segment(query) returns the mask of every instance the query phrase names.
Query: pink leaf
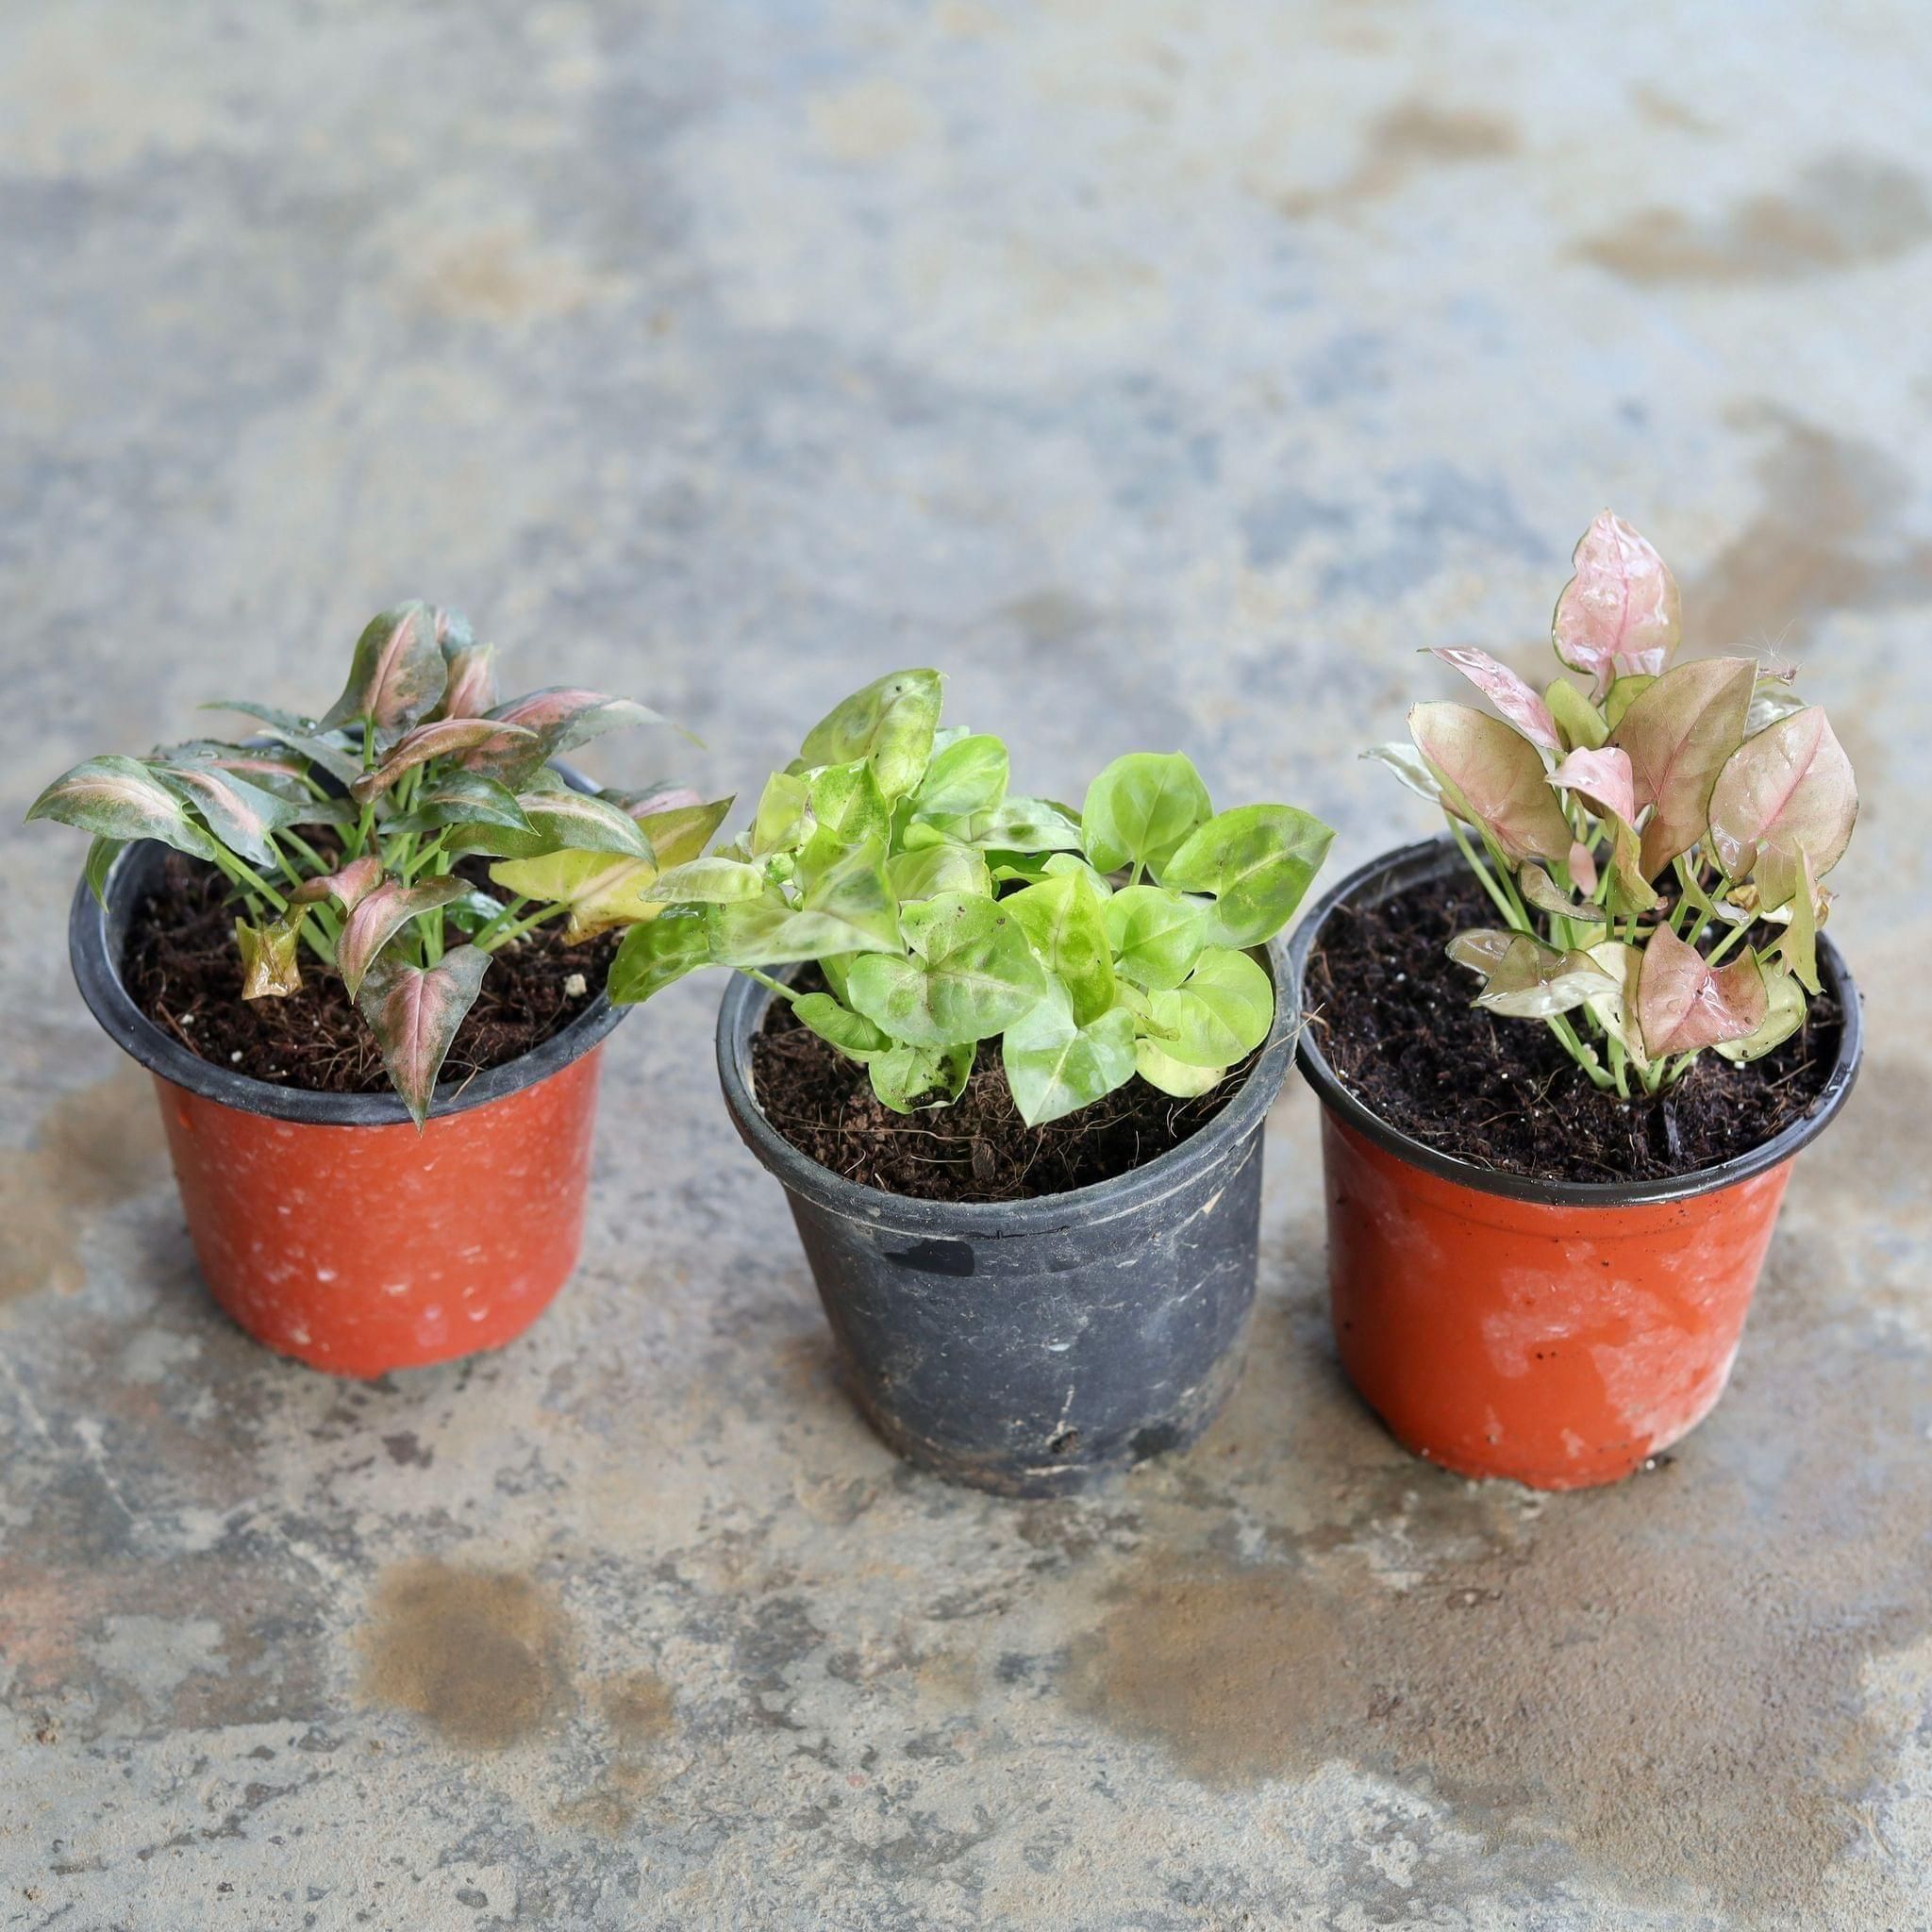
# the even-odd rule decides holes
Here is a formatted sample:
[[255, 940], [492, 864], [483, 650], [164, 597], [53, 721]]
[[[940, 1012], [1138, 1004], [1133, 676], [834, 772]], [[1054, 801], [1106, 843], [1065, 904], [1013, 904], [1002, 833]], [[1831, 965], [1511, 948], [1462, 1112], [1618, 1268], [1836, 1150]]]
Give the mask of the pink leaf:
[[495, 646], [471, 644], [447, 654], [447, 682], [440, 710], [444, 719], [480, 718], [489, 712], [497, 702], [494, 669]]
[[199, 858], [213, 858], [214, 841], [188, 814], [182, 800], [140, 761], [115, 753], [88, 758], [44, 788], [26, 814], [27, 821], [45, 818], [67, 824], [99, 838], [125, 841], [151, 837]]
[[1612, 748], [1594, 750], [1581, 748], [1571, 751], [1549, 775], [1549, 785], [1576, 791], [1604, 813], [1632, 824], [1636, 817], [1631, 761], [1624, 751]]
[[311, 904], [332, 895], [346, 913], [353, 912], [358, 903], [376, 888], [382, 877], [381, 860], [374, 855], [366, 855], [345, 864], [334, 873], [307, 878], [290, 896], [292, 904]]
[[302, 816], [301, 809], [282, 797], [212, 765], [161, 763], [152, 768], [160, 779], [194, 806], [208, 827], [225, 845], [258, 864], [272, 867], [277, 860], [268, 834]]
[[[499, 721], [523, 726], [538, 733], [542, 741], [542, 756], [547, 759], [611, 729], [641, 724], [670, 723], [660, 714], [640, 703], [580, 688], [549, 688], [499, 706], [492, 714]], [[473, 758], [465, 761], [476, 766], [481, 760]]]
[[1543, 698], [1523, 678], [1490, 655], [1475, 647], [1435, 647], [1430, 654], [1457, 670], [1488, 696], [1505, 717], [1534, 743], [1559, 755], [1563, 747], [1553, 714]]
[[1566, 859], [1573, 841], [1571, 826], [1545, 778], [1545, 763], [1533, 744], [1510, 726], [1470, 707], [1450, 703], [1416, 705], [1409, 713], [1409, 732], [1442, 790], [1444, 807], [1456, 815], [1486, 827], [1511, 858]]
[[1751, 1035], [1764, 1021], [1770, 1005], [1760, 967], [1750, 952], [1714, 971], [1695, 948], [1676, 937], [1667, 925], [1658, 924], [1645, 946], [1638, 989], [1639, 1019], [1646, 1051], [1652, 1061], [1668, 1055], [1690, 1052]]
[[1594, 520], [1578, 543], [1572, 558], [1575, 573], [1559, 596], [1551, 630], [1557, 655], [1565, 664], [1592, 677], [1600, 699], [1617, 675], [1661, 674], [1680, 636], [1680, 602], [1674, 579], [1656, 550], [1631, 526], [1606, 509]]
[[336, 946], [336, 965], [352, 996], [359, 996], [361, 984], [385, 945], [410, 919], [451, 903], [471, 890], [460, 879], [441, 876], [409, 885], [395, 879], [386, 880], [361, 897], [349, 915]]
[[365, 720], [384, 741], [393, 739], [432, 709], [444, 691], [447, 675], [443, 654], [437, 639], [437, 612], [421, 601], [412, 601], [375, 617], [358, 638], [345, 689], [320, 723], [328, 728]]
[[1748, 658], [1715, 658], [1684, 663], [1663, 674], [1633, 700], [1611, 734], [1611, 743], [1629, 754], [1638, 808], [1655, 808], [1642, 834], [1641, 869], [1651, 878], [1704, 837], [1713, 788], [1721, 770], [1740, 742], [1756, 677], [1756, 664]]
[[357, 1004], [381, 1046], [391, 1078], [420, 1129], [432, 1103], [437, 1076], [467, 1012], [475, 1000], [491, 956], [467, 944], [452, 949], [436, 967], [425, 969], [398, 960], [379, 960], [361, 986]]
[[1811, 705], [1781, 720], [1742, 743], [1720, 772], [1709, 800], [1709, 833], [1715, 855], [1731, 880], [1741, 880], [1758, 867], [1767, 852], [1784, 861], [1777, 869], [1783, 895], [1763, 904], [1766, 911], [1785, 903], [1795, 884], [1797, 855], [1807, 854], [1814, 877], [1823, 877], [1838, 861], [1848, 843], [1858, 809], [1856, 782], [1849, 761], [1822, 709]]
[[380, 766], [358, 778], [350, 788], [352, 796], [362, 804], [389, 790], [408, 771], [440, 757], [467, 752], [499, 758], [510, 754], [526, 759], [538, 756], [541, 749], [537, 734], [516, 724], [476, 717], [449, 718], [421, 725], [403, 738]]
[[1599, 875], [1593, 854], [1588, 845], [1579, 841], [1573, 844], [1569, 856], [1569, 867], [1572, 879], [1580, 893], [1588, 897], [1595, 892], [1599, 880]]

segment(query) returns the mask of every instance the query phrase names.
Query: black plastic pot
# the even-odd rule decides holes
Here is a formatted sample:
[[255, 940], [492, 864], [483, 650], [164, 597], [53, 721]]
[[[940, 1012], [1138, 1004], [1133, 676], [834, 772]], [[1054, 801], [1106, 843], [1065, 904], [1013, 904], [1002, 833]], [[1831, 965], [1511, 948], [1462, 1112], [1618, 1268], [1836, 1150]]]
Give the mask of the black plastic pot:
[[854, 1398], [879, 1435], [902, 1457], [950, 1480], [1007, 1495], [1059, 1495], [1197, 1438], [1225, 1401], [1237, 1378], [1255, 1293], [1264, 1120], [1289, 1069], [1295, 1031], [1282, 957], [1269, 955], [1278, 1000], [1274, 1028], [1236, 1096], [1189, 1141], [1120, 1178], [1054, 1196], [1008, 1204], [951, 1204], [910, 1199], [845, 1180], [807, 1157], [768, 1124], [752, 1092], [751, 1044], [772, 995], [749, 978], [736, 977], [723, 1000], [716, 1044], [724, 1098], [741, 1137], [785, 1189]]
[[[1623, 1183], [1556, 1182], [1484, 1168], [1419, 1141], [1378, 1117], [1341, 1081], [1323, 1053], [1319, 1010], [1299, 1041], [1299, 1066], [1321, 1100], [1331, 1304], [1339, 1354], [1354, 1383], [1399, 1440], [1417, 1453], [1468, 1476], [1506, 1476], [1542, 1489], [1568, 1489], [1618, 1480], [1680, 1439], [1715, 1406], [1725, 1385], [1795, 1156], [1829, 1125], [1852, 1090], [1863, 1046], [1859, 995], [1837, 946], [1821, 934], [1818, 967], [1844, 1014], [1835, 1061], [1809, 1110], [1768, 1140], [1721, 1163], [1668, 1178]], [[1465, 874], [1465, 861], [1445, 836], [1390, 853], [1343, 878], [1300, 924], [1291, 945], [1293, 999], [1315, 1009], [1322, 999], [1305, 985], [1308, 960], [1330, 919], [1440, 878]]]

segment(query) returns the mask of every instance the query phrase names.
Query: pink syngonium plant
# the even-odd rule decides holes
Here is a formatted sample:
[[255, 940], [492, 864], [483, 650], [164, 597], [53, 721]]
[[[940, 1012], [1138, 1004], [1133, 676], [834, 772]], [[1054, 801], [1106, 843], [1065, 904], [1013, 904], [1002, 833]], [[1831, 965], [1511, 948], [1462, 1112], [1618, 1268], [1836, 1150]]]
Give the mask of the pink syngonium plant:
[[[696, 857], [731, 806], [674, 788], [635, 794], [573, 790], [551, 762], [564, 752], [611, 728], [664, 721], [641, 705], [576, 687], [554, 688], [499, 704], [491, 646], [480, 645], [458, 613], [415, 601], [378, 615], [361, 634], [341, 695], [319, 719], [228, 700], [208, 706], [258, 720], [269, 744], [196, 740], [136, 758], [112, 754], [88, 759], [47, 786], [27, 815], [65, 822], [93, 835], [85, 873], [98, 896], [119, 851], [133, 839], [156, 839], [217, 868], [232, 887], [244, 999], [285, 997], [301, 990], [303, 951], [341, 977], [380, 1046], [391, 1082], [421, 1126], [439, 1074], [494, 955], [549, 921], [565, 917], [570, 940], [655, 919], [661, 908], [642, 895], [660, 872]], [[455, 874], [458, 860], [475, 853], [495, 860], [490, 879], [509, 895], [501, 899]]]
[[1681, 631], [1678, 588], [1660, 556], [1634, 528], [1606, 510], [1583, 536], [1552, 624], [1558, 660], [1590, 680], [1588, 691], [1561, 675], [1541, 692], [1487, 653], [1466, 646], [1434, 651], [1486, 695], [1501, 717], [1457, 703], [1420, 703], [1409, 712], [1410, 741], [1374, 749], [1411, 788], [1437, 804], [1505, 924], [1457, 934], [1450, 956], [1482, 976], [1477, 1004], [1505, 1015], [1544, 1020], [1595, 1085], [1629, 1096], [1633, 1080], [1653, 1093], [1680, 1077], [1707, 1048], [1741, 1062], [1770, 1052], [1802, 1025], [1807, 994], [1819, 992], [1815, 941], [1831, 898], [1820, 883], [1845, 852], [1858, 807], [1852, 768], [1824, 712], [1795, 696], [1792, 668], [1732, 656], [1671, 664]]

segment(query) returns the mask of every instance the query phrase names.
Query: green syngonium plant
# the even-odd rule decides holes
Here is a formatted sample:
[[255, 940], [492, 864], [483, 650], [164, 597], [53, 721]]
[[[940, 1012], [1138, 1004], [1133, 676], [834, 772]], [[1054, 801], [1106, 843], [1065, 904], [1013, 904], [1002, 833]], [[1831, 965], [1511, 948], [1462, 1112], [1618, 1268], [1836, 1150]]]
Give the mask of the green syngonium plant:
[[1635, 1083], [1653, 1094], [1680, 1078], [1708, 1048], [1738, 1063], [1760, 1057], [1797, 1032], [1819, 984], [1815, 941], [1831, 898], [1820, 882], [1845, 852], [1858, 808], [1852, 768], [1824, 712], [1795, 695], [1792, 669], [1732, 656], [1670, 664], [1681, 631], [1678, 588], [1657, 550], [1628, 525], [1605, 510], [1580, 540], [1552, 623], [1557, 658], [1589, 681], [1587, 690], [1560, 675], [1541, 693], [1488, 654], [1466, 646], [1435, 650], [1491, 699], [1501, 718], [1455, 703], [1420, 703], [1408, 713], [1411, 741], [1373, 748], [1410, 788], [1439, 806], [1503, 924], [1457, 934], [1448, 952], [1483, 981], [1475, 1004], [1506, 1015], [1543, 1020], [1595, 1086], [1629, 1097]]
[[[655, 915], [639, 893], [658, 870], [699, 854], [732, 804], [667, 786], [638, 793], [573, 790], [552, 765], [559, 755], [612, 728], [666, 721], [641, 704], [577, 688], [552, 688], [498, 703], [491, 646], [479, 645], [458, 613], [415, 601], [378, 615], [360, 635], [341, 695], [317, 719], [242, 701], [215, 701], [203, 708], [244, 714], [260, 726], [255, 743], [196, 739], [139, 757], [92, 757], [49, 784], [26, 815], [67, 823], [93, 835], [85, 870], [97, 897], [122, 846], [153, 838], [216, 867], [232, 886], [245, 1000], [289, 995], [302, 986], [302, 954], [340, 975], [378, 1041], [392, 1083], [421, 1127], [442, 1063], [495, 954], [546, 922], [567, 917], [572, 940]], [[491, 876], [510, 894], [502, 900], [452, 874], [458, 859], [477, 853], [499, 860]], [[525, 883], [533, 863], [570, 888], [544, 893]]]
[[[1080, 1109], [1137, 1076], [1176, 1097], [1204, 1093], [1266, 1039], [1274, 1018], [1272, 977], [1252, 957], [1295, 912], [1333, 838], [1329, 827], [1291, 806], [1254, 805], [1216, 813], [1195, 766], [1182, 754], [1134, 753], [1115, 760], [1092, 781], [1081, 810], [1008, 791], [1008, 750], [996, 736], [941, 726], [941, 676], [929, 669], [886, 675], [841, 703], [806, 736], [799, 758], [768, 780], [748, 830], [723, 850], [662, 873], [644, 891], [664, 911], [625, 935], [608, 977], [613, 1000], [642, 1001], [700, 965], [735, 967], [789, 1001], [802, 1024], [867, 1070], [874, 1093], [894, 1111], [948, 1105], [962, 1093], [981, 1044], [995, 1042], [1017, 1111], [1036, 1127]], [[764, 969], [813, 961], [829, 990], [798, 991]]]

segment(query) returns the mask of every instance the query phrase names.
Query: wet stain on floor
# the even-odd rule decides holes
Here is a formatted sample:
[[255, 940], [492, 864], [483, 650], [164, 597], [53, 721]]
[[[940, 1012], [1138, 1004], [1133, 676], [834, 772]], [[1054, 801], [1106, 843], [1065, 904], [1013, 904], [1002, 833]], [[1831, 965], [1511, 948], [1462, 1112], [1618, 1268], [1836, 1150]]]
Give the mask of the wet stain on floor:
[[499, 1751], [537, 1734], [560, 1711], [565, 1698], [568, 1628], [561, 1612], [539, 1585], [519, 1574], [465, 1570], [424, 1560], [391, 1569], [378, 1582], [370, 1623], [362, 1638], [362, 1691], [368, 1701], [412, 1713], [448, 1742], [477, 1751]]
[[0, 1223], [8, 1233], [0, 1249], [0, 1304], [51, 1288], [62, 1293], [76, 1291], [86, 1281], [80, 1252], [81, 1236], [93, 1215], [158, 1183], [168, 1172], [165, 1144], [151, 1085], [141, 1073], [127, 1068], [56, 1100], [40, 1124], [34, 1146], [0, 1152]]
[[1440, 169], [1505, 159], [1518, 151], [1519, 138], [1513, 124], [1490, 112], [1446, 108], [1418, 98], [1398, 105], [1372, 124], [1355, 171], [1332, 189], [1290, 194], [1282, 199], [1283, 212], [1297, 218], [1349, 210], [1391, 197], [1414, 176]]
[[1742, 285], [1789, 282], [1892, 259], [1932, 240], [1932, 201], [1918, 177], [1890, 164], [1850, 155], [1824, 158], [1803, 171], [1786, 191], [1750, 195], [1716, 217], [1702, 221], [1669, 208], [1646, 208], [1578, 245], [1578, 254], [1625, 281], [1646, 287], [1677, 284]]

